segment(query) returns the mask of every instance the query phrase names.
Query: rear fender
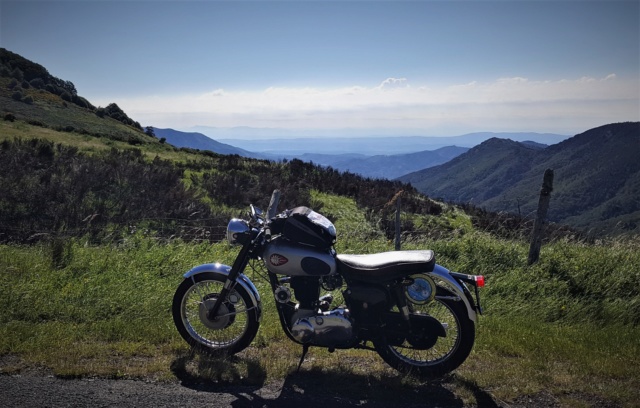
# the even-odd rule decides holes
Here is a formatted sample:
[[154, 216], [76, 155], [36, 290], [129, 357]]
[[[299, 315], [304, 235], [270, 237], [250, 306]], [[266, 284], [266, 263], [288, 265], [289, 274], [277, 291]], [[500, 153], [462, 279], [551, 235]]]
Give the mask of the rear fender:
[[453, 278], [448, 270], [440, 265], [436, 264], [433, 271], [427, 274], [439, 278], [447, 283], [449, 288], [456, 294], [460, 301], [464, 302], [468, 313], [469, 319], [476, 323], [477, 319], [476, 311], [469, 301], [465, 293], [465, 289], [461, 285], [460, 283]]
[[[186, 279], [191, 279], [199, 274], [208, 273], [212, 273], [217, 274], [226, 279], [228, 276], [231, 269], [230, 266], [218, 263], [210, 263], [197, 266], [188, 271], [182, 276]], [[239, 274], [236, 283], [238, 284], [250, 295], [253, 307], [257, 307], [261, 311], [261, 301], [259, 293], [252, 281], [244, 274]]]

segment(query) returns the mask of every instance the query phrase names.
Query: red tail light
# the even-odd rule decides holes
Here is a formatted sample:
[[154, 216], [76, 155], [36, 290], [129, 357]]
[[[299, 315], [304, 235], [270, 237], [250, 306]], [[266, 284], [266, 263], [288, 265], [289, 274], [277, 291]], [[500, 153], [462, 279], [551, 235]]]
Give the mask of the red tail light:
[[485, 280], [483, 275], [475, 275], [474, 278], [477, 287], [484, 287], [485, 285]]

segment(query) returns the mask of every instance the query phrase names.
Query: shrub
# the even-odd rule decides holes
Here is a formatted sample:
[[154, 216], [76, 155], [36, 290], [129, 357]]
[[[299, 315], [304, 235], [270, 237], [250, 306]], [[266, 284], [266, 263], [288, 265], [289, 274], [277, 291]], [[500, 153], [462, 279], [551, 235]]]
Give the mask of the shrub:
[[23, 71], [16, 67], [11, 73], [11, 76], [16, 79], [16, 80], [21, 81], [25, 78], [24, 77]]
[[16, 118], [12, 113], [6, 113], [4, 116], [4, 120], [7, 121], [14, 122]]
[[23, 99], [23, 102], [30, 105], [33, 104], [34, 101], [32, 96], [28, 96]]
[[144, 131], [146, 135], [152, 137], [156, 137], [154, 130], [155, 129], [151, 126], [147, 126]]
[[36, 78], [32, 80], [31, 79], [30, 84], [31, 86], [38, 89], [43, 89], [45, 86], [44, 80], [40, 78]]
[[21, 92], [19, 91], [17, 91], [12, 94], [12, 99], [17, 101], [21, 101], [23, 96]]

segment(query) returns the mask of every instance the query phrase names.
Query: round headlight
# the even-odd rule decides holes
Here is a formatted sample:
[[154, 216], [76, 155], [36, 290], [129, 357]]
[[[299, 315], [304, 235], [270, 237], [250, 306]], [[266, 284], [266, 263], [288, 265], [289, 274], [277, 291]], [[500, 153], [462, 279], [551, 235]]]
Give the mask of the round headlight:
[[235, 245], [243, 245], [250, 236], [250, 228], [248, 224], [245, 220], [233, 218], [228, 224], [227, 229], [227, 239], [230, 244]]

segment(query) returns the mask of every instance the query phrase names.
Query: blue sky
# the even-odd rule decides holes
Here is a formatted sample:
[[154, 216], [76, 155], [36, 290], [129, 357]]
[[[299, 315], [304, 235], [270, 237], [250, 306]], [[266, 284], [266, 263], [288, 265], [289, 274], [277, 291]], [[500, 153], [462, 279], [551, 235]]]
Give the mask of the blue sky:
[[0, 0], [0, 45], [46, 67], [52, 75], [74, 82], [79, 94], [99, 107], [114, 102], [141, 124], [187, 130], [196, 126], [227, 127], [241, 126], [296, 129], [338, 129], [366, 129], [376, 134], [447, 136], [479, 131], [536, 131], [571, 135], [611, 122], [640, 120], [640, 1], [296, 1], [113, 1], [101, 0], [67, 1]]

